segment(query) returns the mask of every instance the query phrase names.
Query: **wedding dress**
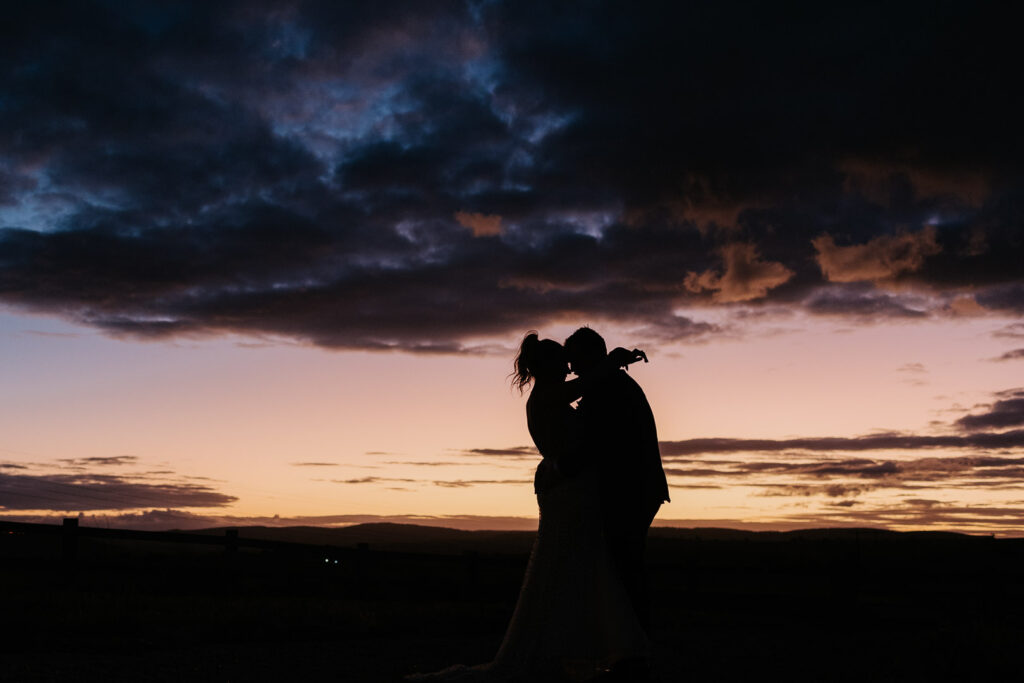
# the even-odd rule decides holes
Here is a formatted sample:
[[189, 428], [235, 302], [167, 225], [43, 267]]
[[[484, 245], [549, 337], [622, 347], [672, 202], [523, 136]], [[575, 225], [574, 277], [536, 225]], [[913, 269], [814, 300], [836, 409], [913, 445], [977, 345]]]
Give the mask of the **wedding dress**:
[[436, 673], [408, 676], [409, 681], [450, 681], [492, 683], [559, 681], [584, 681], [598, 675], [618, 660], [649, 656], [649, 643], [626, 594], [612, 567], [604, 541], [600, 511], [598, 470], [590, 468], [538, 494], [540, 513], [539, 527], [515, 610], [498, 653], [492, 662], [476, 666], [457, 665]]

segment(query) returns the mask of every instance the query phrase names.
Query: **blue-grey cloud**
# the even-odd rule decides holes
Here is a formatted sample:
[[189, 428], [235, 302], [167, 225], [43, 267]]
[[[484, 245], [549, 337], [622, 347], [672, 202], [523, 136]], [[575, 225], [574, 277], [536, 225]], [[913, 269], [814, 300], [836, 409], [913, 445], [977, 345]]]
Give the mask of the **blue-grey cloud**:
[[[6, 14], [0, 39], [0, 304], [59, 315], [118, 336], [142, 338], [225, 333], [284, 336], [328, 347], [441, 353], [464, 350], [471, 339], [507, 335], [568, 317], [626, 322], [656, 341], [698, 341], [722, 331], [707, 321], [675, 315], [681, 305], [779, 305], [854, 319], [925, 319], [941, 298], [968, 292], [985, 308], [1015, 317], [1024, 313], [1020, 123], [1024, 110], [1013, 62], [1014, 22], [990, 8], [904, 4], [878, 11], [840, 4], [783, 15], [772, 5], [659, 3], [627, 8], [604, 2], [387, 2], [371, 5], [301, 0], [283, 3], [86, 2], [23, 3]], [[877, 289], [880, 280], [900, 283], [899, 293]]]

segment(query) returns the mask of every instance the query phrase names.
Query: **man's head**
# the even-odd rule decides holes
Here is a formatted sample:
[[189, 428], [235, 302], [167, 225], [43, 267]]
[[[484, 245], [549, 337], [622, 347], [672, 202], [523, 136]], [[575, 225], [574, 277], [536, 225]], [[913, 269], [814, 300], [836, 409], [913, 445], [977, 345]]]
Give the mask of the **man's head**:
[[588, 327], [581, 327], [567, 338], [564, 345], [569, 361], [571, 369], [575, 374], [582, 376], [594, 368], [607, 354], [607, 348], [604, 339], [595, 331]]

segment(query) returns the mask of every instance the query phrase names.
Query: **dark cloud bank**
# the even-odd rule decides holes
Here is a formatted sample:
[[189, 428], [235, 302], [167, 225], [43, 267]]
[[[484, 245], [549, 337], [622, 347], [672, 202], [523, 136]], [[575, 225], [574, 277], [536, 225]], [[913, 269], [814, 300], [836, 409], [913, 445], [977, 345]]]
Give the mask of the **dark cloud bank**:
[[479, 337], [516, 333], [567, 316], [634, 323], [657, 339], [686, 340], [714, 333], [713, 325], [672, 314], [679, 306], [778, 303], [819, 315], [914, 319], [947, 311], [988, 310], [1024, 314], [1023, 88], [1016, 68], [1016, 23], [998, 8], [967, 3], [815, 4], [780, 7], [770, 3], [327, 2], [109, 3], [19, 3], [7, 9], [0, 38], [0, 304], [51, 313], [115, 334], [144, 338], [225, 332], [280, 335], [330, 347], [441, 352], [458, 350]]
[[68, 512], [103, 510], [133, 510], [150, 507], [222, 507], [237, 501], [236, 497], [222, 493], [207, 485], [185, 482], [170, 483], [147, 481], [150, 477], [125, 476], [103, 473], [61, 474], [25, 474], [4, 472], [9, 467], [0, 465], [0, 512], [27, 510], [48, 510]]

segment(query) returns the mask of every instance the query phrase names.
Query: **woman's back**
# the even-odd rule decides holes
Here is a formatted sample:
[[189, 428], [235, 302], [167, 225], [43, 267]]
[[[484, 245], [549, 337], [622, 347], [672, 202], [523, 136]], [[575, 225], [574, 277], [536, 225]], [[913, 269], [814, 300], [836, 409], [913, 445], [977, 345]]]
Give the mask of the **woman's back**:
[[544, 384], [534, 385], [526, 405], [527, 425], [531, 436], [542, 457], [535, 478], [535, 492], [540, 493], [563, 481], [565, 476], [577, 469], [580, 445], [578, 419], [572, 406], [565, 402], [562, 393]]

